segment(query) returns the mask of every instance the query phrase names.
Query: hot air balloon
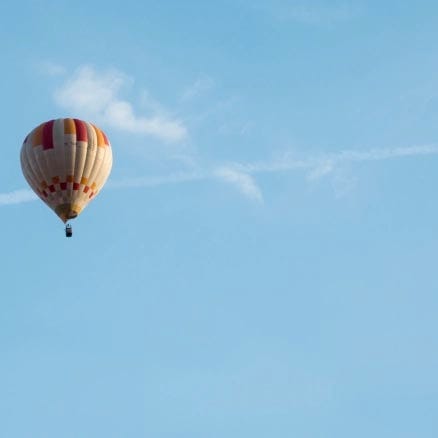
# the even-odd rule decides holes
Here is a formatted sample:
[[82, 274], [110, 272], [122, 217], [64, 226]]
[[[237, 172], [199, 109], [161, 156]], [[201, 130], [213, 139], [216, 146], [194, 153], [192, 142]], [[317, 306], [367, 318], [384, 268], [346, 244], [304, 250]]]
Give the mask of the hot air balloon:
[[94, 197], [99, 193], [109, 176], [112, 165], [112, 150], [107, 137], [104, 132], [94, 125], [88, 122], [72, 118], [61, 118], [42, 123], [28, 134], [23, 143], [21, 150], [21, 167], [25, 178], [33, 190], [58, 216], [66, 224], [66, 236], [71, 238], [72, 232], [71, 225], [67, 223], [70, 219], [76, 218]]

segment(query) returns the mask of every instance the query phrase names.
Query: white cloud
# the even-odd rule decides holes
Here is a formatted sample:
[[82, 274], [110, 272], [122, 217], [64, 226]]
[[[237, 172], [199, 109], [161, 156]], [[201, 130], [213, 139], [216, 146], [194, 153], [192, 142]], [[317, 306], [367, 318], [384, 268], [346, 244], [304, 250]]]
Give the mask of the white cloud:
[[133, 105], [129, 102], [118, 97], [122, 88], [131, 83], [127, 76], [116, 70], [99, 72], [88, 66], [82, 66], [75, 71], [55, 93], [55, 100], [57, 104], [73, 112], [92, 119], [99, 123], [127, 132], [152, 136], [161, 140], [171, 142], [183, 141], [187, 136], [187, 129], [182, 121], [162, 113], [156, 113], [148, 117], [136, 114]]
[[6, 205], [19, 204], [33, 201], [38, 199], [35, 193], [30, 190], [26, 189], [16, 190], [11, 192], [5, 193], [0, 193], [0, 205]]
[[233, 185], [245, 196], [252, 200], [263, 202], [263, 196], [261, 191], [252, 176], [237, 169], [233, 167], [228, 166], [224, 166], [219, 168], [214, 171], [214, 175], [218, 178], [224, 181]]

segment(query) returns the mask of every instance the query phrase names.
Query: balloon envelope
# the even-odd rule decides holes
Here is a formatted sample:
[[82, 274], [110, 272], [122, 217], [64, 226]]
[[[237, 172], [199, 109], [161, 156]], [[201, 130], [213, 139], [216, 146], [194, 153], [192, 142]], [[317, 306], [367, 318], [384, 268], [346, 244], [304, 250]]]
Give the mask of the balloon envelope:
[[112, 152], [110, 144], [104, 132], [91, 123], [77, 119], [69, 118], [61, 118], [43, 123], [31, 131], [24, 141], [21, 150], [21, 165], [24, 176], [35, 193], [65, 222], [78, 216], [81, 212], [102, 188], [110, 173], [112, 165]]

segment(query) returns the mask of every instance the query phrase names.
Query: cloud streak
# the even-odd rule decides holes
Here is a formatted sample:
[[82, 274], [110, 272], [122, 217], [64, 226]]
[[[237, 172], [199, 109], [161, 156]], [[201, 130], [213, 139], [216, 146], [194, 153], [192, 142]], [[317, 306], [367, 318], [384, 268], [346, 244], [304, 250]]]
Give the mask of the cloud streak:
[[150, 136], [166, 142], [176, 142], [183, 141], [188, 135], [187, 128], [181, 120], [169, 116], [163, 112], [156, 112], [149, 116], [138, 115], [130, 102], [119, 97], [121, 90], [129, 85], [130, 81], [127, 76], [116, 70], [99, 72], [89, 66], [82, 66], [75, 71], [54, 94], [55, 101], [58, 105], [75, 113], [82, 114], [100, 123], [125, 132]]
[[5, 193], [0, 193], [0, 206], [18, 204], [20, 204], [33, 201], [39, 199], [31, 190], [23, 189], [17, 190]]
[[[260, 174], [299, 171], [306, 172], [309, 180], [318, 180], [332, 173], [341, 164], [392, 160], [402, 158], [438, 155], [438, 145], [431, 144], [407, 147], [373, 149], [362, 151], [345, 150], [337, 153], [303, 159], [297, 159], [286, 155], [281, 159], [269, 161], [248, 163], [232, 163], [208, 168], [157, 176], [142, 177], [108, 182], [107, 187], [111, 189], [150, 188], [166, 185], [179, 184], [191, 182], [211, 180], [220, 181], [232, 185], [244, 196], [250, 200], [262, 203], [263, 199], [262, 190], [258, 187], [255, 177]], [[0, 193], [0, 206], [29, 202], [39, 198], [30, 190], [22, 189], [6, 193]]]
[[261, 191], [257, 184], [252, 176], [247, 173], [240, 171], [235, 168], [229, 166], [225, 166], [219, 168], [214, 171], [214, 175], [221, 180], [234, 186], [246, 197], [252, 200], [259, 202], [263, 202], [263, 196]]
[[279, 160], [259, 162], [235, 164], [240, 170], [251, 174], [298, 170], [299, 169], [306, 170], [315, 178], [319, 178], [328, 174], [341, 164], [374, 161], [382, 161], [406, 157], [433, 155], [438, 155], [438, 145], [419, 145], [419, 146], [371, 149], [362, 151], [347, 150], [332, 154], [327, 154], [322, 156], [299, 159], [292, 157], [287, 154]]
[[110, 183], [113, 188], [134, 187], [147, 187], [205, 180], [218, 180], [234, 186], [247, 198], [259, 202], [263, 202], [263, 195], [261, 190], [258, 186], [255, 177], [260, 174], [300, 171], [305, 172], [309, 180], [315, 181], [328, 176], [342, 164], [392, 160], [401, 158], [438, 155], [438, 145], [418, 145], [420, 146], [389, 148], [371, 149], [363, 151], [347, 150], [318, 157], [299, 159], [286, 155], [280, 159], [248, 163], [232, 163], [198, 171], [175, 173], [157, 177], [139, 178]]

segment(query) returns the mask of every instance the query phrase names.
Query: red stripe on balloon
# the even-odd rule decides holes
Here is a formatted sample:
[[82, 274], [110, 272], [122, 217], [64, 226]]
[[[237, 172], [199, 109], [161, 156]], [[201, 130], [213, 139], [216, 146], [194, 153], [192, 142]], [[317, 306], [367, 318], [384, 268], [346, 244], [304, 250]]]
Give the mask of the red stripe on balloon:
[[53, 128], [54, 120], [52, 120], [44, 124], [43, 129], [42, 136], [42, 140], [43, 150], [53, 149], [54, 148], [53, 137]]
[[78, 119], [74, 119], [74, 121], [76, 129], [76, 141], [82, 141], [87, 142], [88, 140], [88, 135], [86, 125], [84, 122]]

